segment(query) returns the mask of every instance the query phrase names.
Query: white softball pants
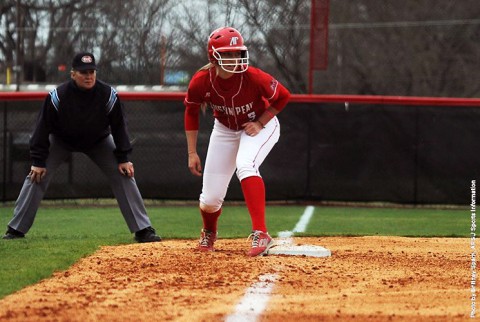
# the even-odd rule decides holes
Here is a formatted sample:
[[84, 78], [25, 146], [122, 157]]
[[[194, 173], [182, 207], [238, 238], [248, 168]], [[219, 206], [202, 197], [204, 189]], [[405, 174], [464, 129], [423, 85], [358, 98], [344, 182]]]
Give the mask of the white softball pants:
[[211, 134], [204, 168], [202, 192], [200, 196], [200, 208], [206, 212], [211, 213], [216, 211], [221, 208], [228, 188], [229, 183], [235, 171], [237, 176], [240, 181], [251, 176], [257, 176], [261, 177], [259, 170], [261, 165], [274, 146], [278, 142], [280, 135], [280, 124], [276, 116], [266, 124], [266, 126], [255, 136], [248, 136], [244, 130], [236, 131], [229, 129], [216, 120]]

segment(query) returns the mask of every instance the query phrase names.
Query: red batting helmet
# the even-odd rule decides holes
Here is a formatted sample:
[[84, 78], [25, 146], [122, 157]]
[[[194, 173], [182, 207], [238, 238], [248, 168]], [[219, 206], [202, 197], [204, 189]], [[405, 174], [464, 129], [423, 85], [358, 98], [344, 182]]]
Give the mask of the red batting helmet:
[[[207, 46], [209, 59], [213, 63], [220, 65], [225, 70], [231, 72], [240, 73], [246, 71], [248, 67], [248, 61], [249, 57], [247, 48], [244, 44], [243, 38], [237, 30], [231, 27], [223, 27], [213, 31], [209, 36], [208, 47]], [[240, 50], [241, 54], [241, 58], [235, 59], [230, 58], [228, 59], [223, 59], [220, 53], [227, 52], [235, 52]], [[226, 70], [223, 66], [238, 66], [233, 70]]]

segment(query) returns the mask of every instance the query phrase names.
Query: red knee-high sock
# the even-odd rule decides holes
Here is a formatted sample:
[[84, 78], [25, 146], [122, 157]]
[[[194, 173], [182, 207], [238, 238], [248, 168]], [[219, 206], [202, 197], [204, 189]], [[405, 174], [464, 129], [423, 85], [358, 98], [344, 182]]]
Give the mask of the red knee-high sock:
[[215, 232], [217, 232], [217, 222], [220, 215], [222, 211], [221, 207], [220, 209], [213, 213], [208, 213], [200, 209], [203, 221], [203, 228], [210, 231]]
[[246, 204], [250, 214], [252, 223], [252, 230], [259, 230], [265, 232], [267, 231], [266, 225], [265, 214], [265, 187], [264, 182], [262, 178], [257, 176], [252, 176], [242, 180], [241, 185]]

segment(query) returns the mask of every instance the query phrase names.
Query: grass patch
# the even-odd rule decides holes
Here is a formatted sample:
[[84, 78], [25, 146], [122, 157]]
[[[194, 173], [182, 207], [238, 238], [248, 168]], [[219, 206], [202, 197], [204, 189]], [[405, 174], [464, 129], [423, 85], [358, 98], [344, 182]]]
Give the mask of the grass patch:
[[433, 209], [420, 209], [412, 208], [408, 209], [362, 208], [341, 208], [334, 207], [330, 208], [316, 208], [314, 216], [312, 218], [307, 230], [307, 234], [315, 236], [319, 234], [328, 236], [341, 235], [357, 236], [372, 235], [395, 236], [436, 237], [469, 237], [470, 227], [470, 212], [465, 210]]
[[[75, 207], [44, 207], [39, 210], [35, 223], [25, 239], [13, 240], [0, 240], [0, 298], [47, 277], [51, 276], [53, 272], [65, 270], [81, 258], [91, 254], [104, 245], [116, 245], [134, 243], [133, 237], [117, 207], [73, 206]], [[470, 211], [458, 209], [376, 208], [354, 207], [316, 207], [306, 232], [297, 234], [299, 236], [362, 236], [366, 235], [446, 237], [470, 237]], [[178, 239], [185, 238], [194, 240], [198, 238], [202, 221], [197, 207], [167, 207], [149, 206], [147, 208], [153, 225], [163, 239]], [[251, 226], [249, 215], [245, 206], [225, 206], [219, 221], [219, 238], [246, 238], [250, 232]], [[269, 206], [267, 210], [267, 224], [273, 237], [280, 231], [292, 230], [305, 210], [304, 206]], [[11, 218], [13, 207], [1, 207], [0, 229], [4, 229]]]

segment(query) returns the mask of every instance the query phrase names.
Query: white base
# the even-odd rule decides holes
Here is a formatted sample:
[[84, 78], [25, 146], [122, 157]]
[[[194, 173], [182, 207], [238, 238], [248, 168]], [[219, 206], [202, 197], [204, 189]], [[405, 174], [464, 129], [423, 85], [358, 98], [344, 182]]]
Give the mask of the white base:
[[300, 255], [314, 257], [331, 257], [331, 251], [323, 247], [314, 245], [293, 245], [293, 239], [286, 237], [288, 238], [281, 238], [276, 241], [276, 245], [269, 249], [267, 253], [269, 255]]

